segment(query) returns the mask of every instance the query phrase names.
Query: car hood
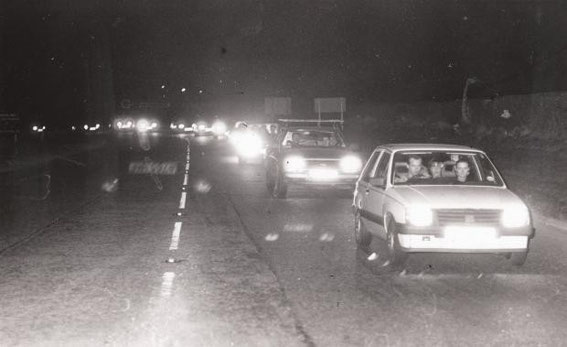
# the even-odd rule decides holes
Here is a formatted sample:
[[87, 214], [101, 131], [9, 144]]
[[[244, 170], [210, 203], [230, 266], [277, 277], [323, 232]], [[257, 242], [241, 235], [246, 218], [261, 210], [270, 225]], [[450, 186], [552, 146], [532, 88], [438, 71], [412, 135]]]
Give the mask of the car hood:
[[288, 156], [294, 155], [300, 156], [306, 159], [339, 159], [350, 153], [346, 148], [294, 148], [285, 150], [284, 154]]
[[393, 192], [393, 197], [401, 202], [406, 206], [415, 204], [426, 205], [434, 209], [501, 209], [508, 206], [518, 205], [525, 206], [521, 199], [508, 189], [499, 187], [458, 186], [400, 186], [392, 188]]

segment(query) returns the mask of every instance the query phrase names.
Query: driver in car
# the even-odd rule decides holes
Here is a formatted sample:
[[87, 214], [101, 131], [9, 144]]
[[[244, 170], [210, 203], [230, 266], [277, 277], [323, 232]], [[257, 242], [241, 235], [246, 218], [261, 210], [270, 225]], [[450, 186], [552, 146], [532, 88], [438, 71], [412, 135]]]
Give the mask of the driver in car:
[[408, 171], [406, 174], [398, 173], [396, 179], [395, 177], [395, 182], [406, 182], [411, 179], [422, 179], [431, 178], [431, 176], [428, 172], [427, 168], [422, 164], [422, 158], [417, 155], [410, 155], [408, 159]]

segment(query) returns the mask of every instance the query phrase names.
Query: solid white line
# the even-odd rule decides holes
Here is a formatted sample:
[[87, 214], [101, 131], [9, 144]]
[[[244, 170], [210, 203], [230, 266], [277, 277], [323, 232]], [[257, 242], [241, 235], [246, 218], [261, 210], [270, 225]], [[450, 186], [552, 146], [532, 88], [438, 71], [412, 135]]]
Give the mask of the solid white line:
[[169, 249], [172, 250], [177, 250], [179, 242], [180, 234], [182, 223], [183, 222], [176, 222], [174, 226], [173, 232], [172, 235], [170, 247]]
[[188, 183], [188, 174], [185, 174], [184, 177], [183, 185], [186, 186]]
[[160, 293], [161, 297], [169, 297], [171, 294], [172, 289], [173, 281], [175, 277], [175, 273], [171, 272], [165, 272], [162, 277], [162, 283]]
[[183, 192], [182, 191], [181, 196], [179, 207], [181, 209], [185, 209], [186, 199], [187, 192]]

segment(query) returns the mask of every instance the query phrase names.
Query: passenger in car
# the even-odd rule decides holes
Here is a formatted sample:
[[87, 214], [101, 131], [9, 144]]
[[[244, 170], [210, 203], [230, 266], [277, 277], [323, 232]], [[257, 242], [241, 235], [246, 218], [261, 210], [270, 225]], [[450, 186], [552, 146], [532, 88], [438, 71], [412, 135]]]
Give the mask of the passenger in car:
[[431, 176], [431, 178], [441, 178], [442, 176], [442, 172], [444, 168], [444, 163], [440, 161], [433, 159], [429, 161], [429, 165], [428, 165]]
[[408, 173], [397, 173], [394, 182], [405, 182], [411, 179], [421, 179], [430, 178], [431, 176], [428, 171], [426, 167], [423, 166], [421, 157], [417, 155], [410, 155], [408, 158]]
[[455, 164], [454, 169], [456, 176], [456, 181], [459, 183], [463, 183], [467, 182], [469, 174], [470, 174], [470, 166], [468, 161], [461, 159]]

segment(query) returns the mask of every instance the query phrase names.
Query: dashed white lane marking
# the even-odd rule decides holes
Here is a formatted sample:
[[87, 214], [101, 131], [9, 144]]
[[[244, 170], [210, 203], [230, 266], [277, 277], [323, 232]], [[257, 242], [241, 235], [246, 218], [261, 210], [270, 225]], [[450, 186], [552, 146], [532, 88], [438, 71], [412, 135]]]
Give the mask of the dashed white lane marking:
[[182, 226], [182, 222], [177, 222], [174, 224], [174, 228], [172, 234], [171, 243], [169, 249], [172, 250], [177, 250], [179, 242], [181, 228]]
[[186, 192], [182, 192], [181, 195], [180, 203], [179, 205], [179, 209], [185, 209], [186, 202], [186, 198], [187, 194]]
[[160, 295], [162, 297], [167, 297], [171, 296], [173, 281], [175, 277], [175, 273], [173, 272], [165, 272], [162, 277], [162, 282], [161, 286]]
[[185, 174], [184, 177], [183, 186], [186, 186], [188, 183], [188, 174]]
[[190, 167], [190, 165], [188, 162], [185, 167], [185, 170], [188, 171], [189, 171]]

